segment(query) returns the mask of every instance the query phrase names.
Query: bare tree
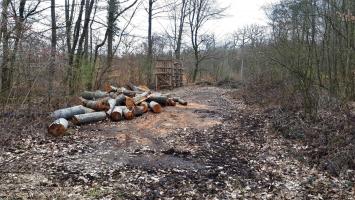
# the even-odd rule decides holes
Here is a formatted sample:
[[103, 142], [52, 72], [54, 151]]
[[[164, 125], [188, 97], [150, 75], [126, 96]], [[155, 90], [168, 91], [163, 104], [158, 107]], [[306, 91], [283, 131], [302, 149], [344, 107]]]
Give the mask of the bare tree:
[[51, 101], [53, 85], [53, 76], [55, 73], [55, 68], [56, 52], [57, 38], [56, 23], [55, 0], [51, 0], [51, 54], [48, 73], [48, 102], [50, 105]]
[[190, 34], [192, 47], [194, 51], [195, 63], [192, 80], [195, 82], [198, 74], [200, 63], [206, 58], [200, 48], [202, 41], [200, 38], [201, 34], [200, 32], [202, 28], [208, 20], [216, 19], [220, 18], [225, 10], [225, 8], [216, 8], [217, 3], [213, 0], [190, 0], [188, 6], [188, 21], [190, 29]]
[[10, 0], [3, 0], [2, 3], [1, 24], [1, 31], [0, 38], [2, 42], [3, 53], [2, 57], [1, 70], [1, 92], [5, 92], [4, 91], [9, 89], [10, 85], [10, 81], [9, 58], [9, 42], [8, 21], [8, 9], [10, 2]]

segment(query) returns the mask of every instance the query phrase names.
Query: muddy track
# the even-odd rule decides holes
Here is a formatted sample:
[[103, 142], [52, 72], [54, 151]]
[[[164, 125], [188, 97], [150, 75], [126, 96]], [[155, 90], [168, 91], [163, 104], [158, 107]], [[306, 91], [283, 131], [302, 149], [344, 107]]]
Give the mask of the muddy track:
[[186, 87], [171, 92], [189, 101], [189, 106], [167, 107], [160, 115], [150, 114], [133, 120], [116, 123], [106, 122], [80, 127], [70, 130], [70, 134], [62, 138], [47, 138], [21, 141], [17, 146], [5, 149], [0, 156], [0, 198], [67, 199], [155, 199], [169, 197], [180, 199], [259, 199], [352, 199], [355, 193], [350, 181], [340, 178], [334, 178], [312, 166], [308, 166], [296, 159], [290, 149], [303, 149], [300, 145], [290, 143], [272, 132], [269, 127], [267, 118], [260, 108], [247, 106], [240, 100], [233, 98], [235, 91], [214, 87]]

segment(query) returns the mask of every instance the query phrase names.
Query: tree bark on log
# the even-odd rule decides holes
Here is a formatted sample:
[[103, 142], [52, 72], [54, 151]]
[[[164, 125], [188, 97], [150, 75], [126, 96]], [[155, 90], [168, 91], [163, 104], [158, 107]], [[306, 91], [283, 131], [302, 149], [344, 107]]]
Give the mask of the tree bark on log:
[[48, 129], [48, 133], [51, 135], [56, 136], [60, 136], [64, 135], [69, 125], [68, 121], [67, 120], [63, 118], [60, 118], [56, 120], [51, 124], [49, 125]]
[[106, 117], [106, 112], [102, 112], [97, 112], [84, 114], [76, 115], [73, 118], [73, 122], [75, 125], [79, 125], [83, 124], [96, 122], [100, 121], [105, 120], [107, 116]]
[[121, 107], [119, 106], [115, 106], [113, 110], [109, 113], [107, 114], [109, 114], [112, 121], [119, 121], [123, 119], [123, 111]]
[[127, 120], [132, 120], [134, 117], [134, 113], [129, 109], [125, 106], [119, 106], [122, 110], [124, 118]]
[[133, 111], [134, 116], [141, 116], [145, 113], [145, 109], [144, 106], [135, 106], [132, 111]]
[[186, 103], [188, 102], [180, 98], [176, 97], [175, 97], [172, 99], [176, 102], [177, 102], [182, 105], [187, 106], [188, 103]]
[[97, 90], [98, 91], [93, 92], [89, 91], [85, 91], [81, 94], [81, 98], [82, 97], [87, 100], [96, 100], [102, 98], [107, 97], [110, 95], [106, 92], [105, 92]]
[[62, 118], [69, 119], [75, 115], [82, 114], [86, 114], [84, 113], [89, 112], [88, 108], [83, 107], [85, 106], [80, 105], [79, 106], [75, 106], [67, 108], [61, 109], [54, 111], [51, 115], [52, 118], [56, 120], [57, 119]]
[[116, 99], [112, 99], [112, 98], [108, 100], [109, 107], [110, 107], [108, 111], [107, 112], [107, 113], [111, 113], [112, 111], [115, 107], [117, 103], [117, 100]]
[[160, 104], [154, 101], [151, 101], [149, 104], [150, 109], [155, 113], [159, 113], [162, 112], [162, 109]]
[[132, 109], [135, 105], [133, 98], [126, 96], [122, 94], [120, 94], [116, 99], [116, 106], [126, 106], [130, 109]]
[[108, 102], [108, 99], [104, 98], [106, 99], [96, 100], [98, 101], [88, 100], [84, 100], [83, 103], [84, 106], [95, 110], [96, 111], [108, 111], [110, 108], [110, 106]]
[[144, 113], [148, 112], [149, 108], [149, 106], [147, 102], [145, 101], [141, 102], [140, 104], [138, 104], [144, 108]]
[[141, 94], [136, 95], [133, 99], [134, 100], [134, 104], [137, 105], [142, 102], [146, 100], [146, 98], [147, 100], [151, 92], [150, 91], [146, 91], [148, 92], [145, 92]]
[[165, 96], [157, 96], [153, 95], [155, 96], [149, 96], [147, 100], [145, 101], [149, 102], [154, 101], [158, 103], [163, 106], [167, 106], [168, 104], [168, 98]]

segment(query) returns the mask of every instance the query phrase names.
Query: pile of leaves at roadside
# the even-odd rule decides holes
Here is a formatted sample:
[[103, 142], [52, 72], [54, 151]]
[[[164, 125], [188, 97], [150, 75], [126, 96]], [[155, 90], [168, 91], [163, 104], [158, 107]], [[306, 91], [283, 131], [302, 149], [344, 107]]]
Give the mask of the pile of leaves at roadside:
[[245, 102], [250, 105], [254, 104], [262, 106], [264, 110], [264, 114], [269, 120], [272, 130], [281, 135], [292, 143], [298, 143], [305, 147], [295, 155], [302, 161], [326, 171], [335, 176], [344, 175], [355, 181], [355, 122], [351, 122], [346, 111], [339, 104], [332, 102], [326, 104], [323, 101], [318, 113], [317, 120], [311, 120], [304, 116], [301, 104], [300, 95], [295, 92], [288, 92], [282, 83], [277, 83], [261, 84], [256, 83], [249, 84], [240, 91]]

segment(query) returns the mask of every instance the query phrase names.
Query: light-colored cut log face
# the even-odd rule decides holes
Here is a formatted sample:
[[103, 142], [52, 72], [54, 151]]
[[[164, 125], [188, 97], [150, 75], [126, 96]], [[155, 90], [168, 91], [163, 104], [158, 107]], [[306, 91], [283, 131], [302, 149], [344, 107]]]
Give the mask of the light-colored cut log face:
[[132, 98], [128, 97], [126, 97], [125, 104], [126, 107], [131, 110], [135, 105], [134, 100]]
[[156, 103], [158, 102], [151, 101], [149, 104], [150, 109], [155, 113], [159, 113], [162, 112], [162, 108], [161, 108], [160, 104]]
[[65, 133], [68, 127], [68, 123], [69, 124], [67, 120], [63, 118], [59, 118], [61, 119], [58, 119], [51, 124], [50, 124], [48, 128], [48, 132], [50, 135], [57, 136], [63, 136]]
[[143, 109], [144, 113], [148, 112], [149, 108], [148, 103], [144, 101], [145, 102], [141, 102], [139, 105], [143, 107]]
[[111, 115], [110, 116], [112, 121], [119, 121], [123, 119], [123, 112], [121, 107], [117, 106], [116, 106], [111, 113]]

